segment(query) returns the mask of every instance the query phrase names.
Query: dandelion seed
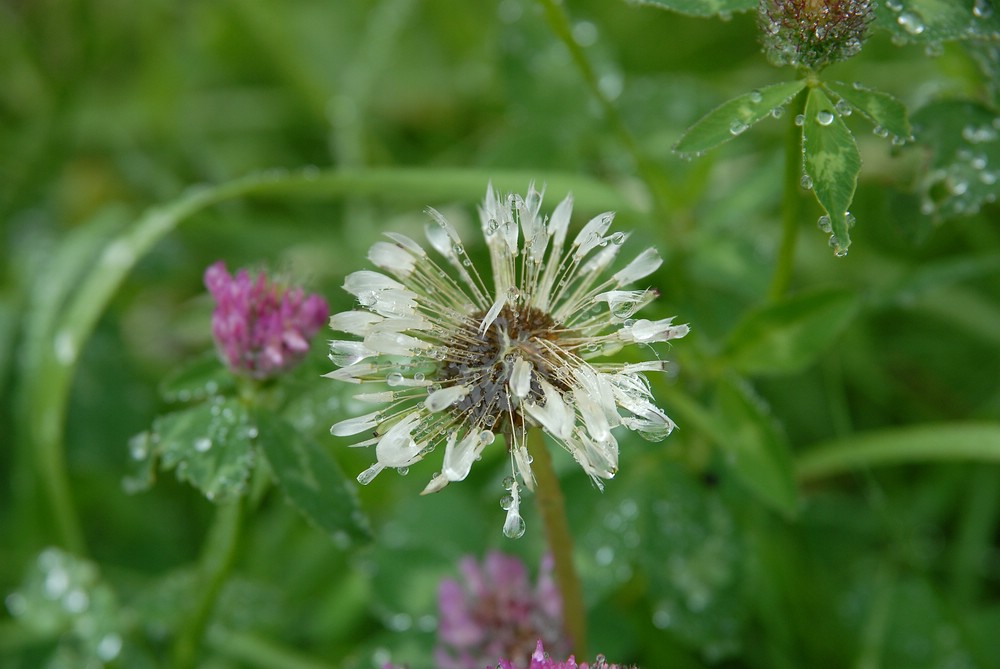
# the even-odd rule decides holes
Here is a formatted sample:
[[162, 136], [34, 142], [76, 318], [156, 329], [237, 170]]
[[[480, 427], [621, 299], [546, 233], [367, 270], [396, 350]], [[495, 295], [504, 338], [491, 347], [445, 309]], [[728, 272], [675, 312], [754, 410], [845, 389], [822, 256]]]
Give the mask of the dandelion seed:
[[[665, 438], [675, 424], [654, 403], [644, 372], [664, 369], [659, 361], [651, 366], [592, 361], [595, 355], [631, 344], [648, 345], [684, 337], [689, 327], [669, 320], [632, 320], [631, 315], [654, 300], [657, 291], [624, 289], [656, 271], [662, 260], [652, 248], [644, 251], [615, 274], [607, 274], [627, 235], [609, 232], [613, 213], [597, 215], [570, 241], [568, 231], [573, 199], [567, 195], [548, 219], [540, 215], [542, 194], [531, 185], [526, 196], [499, 196], [490, 185], [479, 215], [491, 262], [490, 274], [484, 277], [470, 260], [455, 227], [433, 209], [426, 237], [442, 258], [437, 261], [412, 239], [395, 233], [374, 245], [368, 258], [386, 274], [365, 269], [346, 276], [344, 287], [357, 298], [359, 309], [332, 316], [330, 327], [360, 337], [362, 341], [332, 341], [332, 361], [340, 367], [326, 376], [350, 383], [382, 383], [391, 387], [391, 393], [362, 393], [363, 400], [384, 399], [389, 405], [378, 412], [333, 425], [333, 434], [346, 435], [370, 430], [373, 438], [358, 445], [375, 445], [376, 462], [358, 477], [366, 484], [385, 468], [407, 468], [444, 443], [444, 466], [423, 491], [427, 494], [464, 479], [484, 449], [504, 442], [520, 484], [507, 490], [533, 490], [534, 481], [526, 448], [527, 429], [539, 426], [572, 455], [599, 488], [618, 468], [618, 443], [612, 431], [623, 427], [654, 441]], [[508, 535], [516, 535], [520, 496], [512, 491], [513, 504], [507, 510]]]

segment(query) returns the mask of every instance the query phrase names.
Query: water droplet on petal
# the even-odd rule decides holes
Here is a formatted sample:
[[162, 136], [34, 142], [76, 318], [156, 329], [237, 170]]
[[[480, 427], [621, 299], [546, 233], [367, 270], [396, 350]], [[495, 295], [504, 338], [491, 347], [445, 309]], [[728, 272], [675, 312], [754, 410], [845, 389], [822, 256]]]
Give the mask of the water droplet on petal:
[[507, 511], [513, 506], [514, 502], [513, 496], [509, 494], [505, 494], [500, 499], [500, 505], [503, 510]]
[[503, 532], [506, 537], [513, 539], [517, 539], [524, 535], [525, 531], [525, 523], [522, 517], [517, 514], [508, 514], [508, 516], [503, 527]]
[[392, 372], [386, 375], [386, 383], [390, 386], [397, 386], [402, 385], [404, 379], [401, 373], [397, 372]]

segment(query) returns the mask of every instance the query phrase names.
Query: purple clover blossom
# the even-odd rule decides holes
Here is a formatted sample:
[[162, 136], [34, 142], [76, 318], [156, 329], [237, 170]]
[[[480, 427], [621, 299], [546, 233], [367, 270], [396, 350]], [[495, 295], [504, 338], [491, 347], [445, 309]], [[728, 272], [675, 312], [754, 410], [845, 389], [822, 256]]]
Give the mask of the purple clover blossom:
[[318, 294], [306, 295], [302, 288], [284, 286], [270, 281], [264, 272], [253, 278], [244, 268], [231, 276], [222, 260], [205, 269], [204, 282], [218, 304], [212, 316], [212, 332], [223, 360], [233, 372], [259, 379], [272, 377], [297, 365], [309, 350], [309, 341], [327, 322], [329, 315], [328, 303]]
[[439, 587], [440, 624], [435, 658], [441, 669], [479, 669], [494, 665], [498, 658], [508, 658], [505, 669], [528, 669], [532, 649], [542, 641], [551, 648], [566, 652], [569, 645], [563, 626], [561, 597], [552, 578], [552, 561], [550, 557], [543, 559], [536, 587], [532, 587], [525, 565], [518, 558], [497, 552], [488, 553], [480, 566], [473, 557], [467, 557], [460, 562], [464, 583], [449, 579], [442, 581]]
[[[629, 669], [621, 665], [608, 663], [603, 655], [598, 655], [593, 663], [587, 663], [577, 664], [574, 657], [570, 656], [566, 661], [558, 661], [553, 659], [544, 650], [542, 641], [538, 640], [535, 651], [530, 658], [530, 664], [522, 669]], [[496, 669], [521, 669], [523, 667], [507, 660], [501, 659]]]

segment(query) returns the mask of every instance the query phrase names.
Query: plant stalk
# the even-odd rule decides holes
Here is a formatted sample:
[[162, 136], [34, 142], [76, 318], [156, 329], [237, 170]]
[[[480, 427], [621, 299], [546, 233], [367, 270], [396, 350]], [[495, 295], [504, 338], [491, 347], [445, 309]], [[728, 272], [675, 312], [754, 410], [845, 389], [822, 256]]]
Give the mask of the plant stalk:
[[795, 252], [802, 214], [801, 182], [802, 166], [802, 129], [796, 123], [796, 117], [804, 111], [806, 95], [804, 90], [789, 104], [787, 132], [785, 143], [785, 157], [782, 204], [782, 237], [775, 269], [769, 291], [769, 299], [774, 300], [780, 299], [788, 289], [794, 269]]
[[554, 561], [556, 582], [562, 597], [562, 607], [566, 629], [572, 640], [574, 652], [578, 658], [587, 658], [587, 642], [586, 613], [580, 583], [573, 560], [573, 543], [566, 514], [564, 500], [549, 452], [546, 446], [543, 432], [536, 427], [528, 431], [527, 446], [532, 459], [532, 470], [536, 479], [536, 500], [545, 528], [546, 539]]
[[209, 532], [199, 565], [198, 583], [200, 596], [193, 611], [179, 631], [173, 650], [174, 656], [174, 666], [178, 669], [190, 669], [194, 666], [220, 593], [228, 577], [236, 556], [243, 510], [243, 501], [241, 497], [231, 502], [221, 503], [217, 506], [214, 520]]

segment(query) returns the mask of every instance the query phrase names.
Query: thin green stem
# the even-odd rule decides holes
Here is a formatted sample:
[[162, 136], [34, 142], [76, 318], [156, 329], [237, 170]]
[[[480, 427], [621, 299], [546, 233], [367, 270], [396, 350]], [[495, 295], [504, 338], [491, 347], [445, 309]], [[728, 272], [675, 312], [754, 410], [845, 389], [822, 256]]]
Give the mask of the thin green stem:
[[793, 274], [796, 245], [801, 224], [802, 200], [800, 191], [802, 168], [802, 130], [796, 123], [796, 118], [804, 109], [806, 96], [804, 92], [798, 95], [789, 106], [788, 115], [788, 127], [785, 143], [785, 157], [782, 204], [782, 238], [775, 269], [769, 291], [770, 300], [779, 299], [787, 290]]
[[556, 473], [541, 430], [536, 428], [529, 430], [527, 441], [529, 453], [532, 457], [532, 470], [536, 479], [536, 501], [544, 523], [547, 542], [554, 561], [556, 581], [561, 594], [566, 628], [572, 639], [576, 656], [580, 658], [586, 657], [587, 639], [586, 613], [580, 583], [573, 560], [573, 542], [566, 515], [564, 500]]
[[795, 464], [796, 474], [801, 483], [875, 466], [938, 461], [960, 461], [967, 460], [1000, 463], [1000, 423], [951, 423], [941, 425], [929, 425], [885, 430], [864, 434], [856, 434], [847, 438], [811, 448], [798, 457]]
[[228, 577], [236, 556], [239, 539], [243, 498], [218, 505], [213, 523], [210, 529], [199, 565], [198, 582], [200, 596], [192, 612], [179, 632], [173, 650], [176, 669], [188, 669], [195, 666], [198, 654], [219, 595]]
[[[585, 82], [600, 105], [606, 118], [626, 150], [632, 155], [637, 170], [652, 192], [656, 208], [661, 215], [671, 210], [671, 203], [677, 200], [668, 178], [659, 166], [647, 156], [621, 117], [612, 101], [601, 87], [599, 79], [593, 67], [582, 48], [573, 36], [571, 21], [562, 3], [555, 0], [539, 0], [548, 23], [555, 34], [566, 47]], [[673, 221], [670, 217], [664, 221]]]

